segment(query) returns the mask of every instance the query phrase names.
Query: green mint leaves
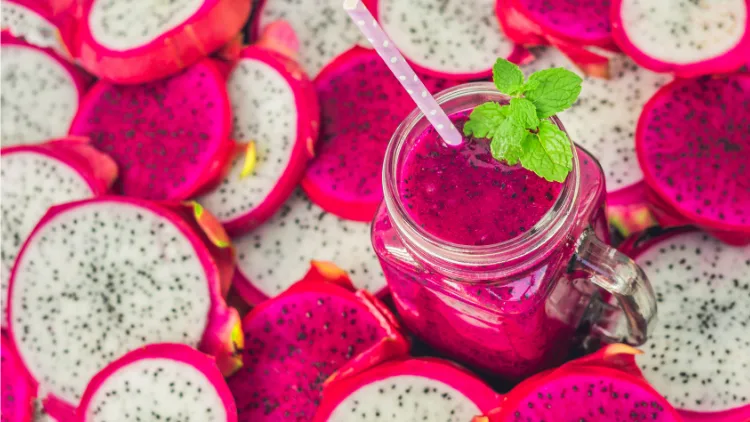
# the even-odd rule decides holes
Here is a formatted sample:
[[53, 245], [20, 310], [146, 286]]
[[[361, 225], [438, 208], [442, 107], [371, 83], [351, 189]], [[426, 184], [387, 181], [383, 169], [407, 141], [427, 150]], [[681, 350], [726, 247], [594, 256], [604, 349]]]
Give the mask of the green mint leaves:
[[506, 105], [489, 102], [480, 105], [473, 110], [463, 129], [465, 135], [491, 139], [491, 153], [495, 159], [514, 165], [520, 162], [523, 167], [550, 181], [563, 182], [572, 168], [572, 152], [568, 136], [554, 124], [546, 119], [568, 108], [576, 101], [581, 90], [582, 79], [574, 73], [562, 68], [547, 69], [534, 73], [526, 80], [519, 67], [504, 59], [498, 59], [493, 68], [493, 80], [499, 91], [511, 97], [510, 103]]

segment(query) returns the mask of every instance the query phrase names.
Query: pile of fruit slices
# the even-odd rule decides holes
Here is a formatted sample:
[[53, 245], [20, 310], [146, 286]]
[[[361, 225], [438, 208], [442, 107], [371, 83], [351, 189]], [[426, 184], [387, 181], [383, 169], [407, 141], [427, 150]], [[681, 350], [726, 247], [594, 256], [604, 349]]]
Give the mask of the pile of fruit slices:
[[[2, 144], [2, 420], [203, 420], [207, 421], [352, 420], [630, 420], [747, 421], [750, 417], [750, 334], [750, 183], [745, 154], [750, 148], [750, 36], [747, 0], [650, 5], [634, 0], [586, 2], [525, 0], [364, 1], [433, 93], [467, 81], [488, 79], [495, 59], [503, 56], [531, 71], [564, 66], [585, 76], [581, 99], [560, 116], [572, 138], [599, 159], [606, 174], [610, 220], [628, 238], [622, 246], [647, 271], [658, 296], [660, 325], [642, 353], [618, 344], [537, 375], [500, 395], [469, 370], [441, 358], [411, 356], [409, 336], [386, 305], [388, 289], [369, 240], [369, 224], [382, 198], [381, 169], [389, 136], [413, 107], [397, 81], [342, 11], [340, 0], [195, 0], [122, 2], [114, 0], [1, 0]], [[637, 233], [656, 224], [667, 231]]]

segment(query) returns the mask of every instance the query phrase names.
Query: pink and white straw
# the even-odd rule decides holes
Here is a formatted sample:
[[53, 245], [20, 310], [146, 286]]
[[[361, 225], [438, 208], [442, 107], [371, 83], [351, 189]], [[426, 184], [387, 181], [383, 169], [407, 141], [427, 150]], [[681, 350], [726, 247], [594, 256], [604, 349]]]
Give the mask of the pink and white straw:
[[415, 103], [447, 144], [454, 145], [461, 145], [463, 138], [455, 127], [448, 116], [441, 108], [409, 65], [394, 44], [382, 29], [369, 11], [360, 0], [344, 0], [343, 6], [351, 18], [402, 85]]

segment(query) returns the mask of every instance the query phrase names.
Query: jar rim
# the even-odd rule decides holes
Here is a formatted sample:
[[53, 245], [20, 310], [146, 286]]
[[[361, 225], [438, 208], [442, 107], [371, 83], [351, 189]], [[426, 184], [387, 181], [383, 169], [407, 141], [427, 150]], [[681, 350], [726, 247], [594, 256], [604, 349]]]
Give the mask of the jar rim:
[[[490, 261], [495, 265], [502, 263], [505, 271], [516, 270], [516, 265], [523, 265], [533, 255], [546, 255], [543, 250], [556, 244], [555, 240], [567, 234], [575, 215], [575, 205], [577, 201], [581, 182], [580, 169], [575, 144], [570, 143], [573, 150], [573, 169], [566, 179], [558, 197], [553, 205], [532, 228], [517, 236], [501, 242], [485, 245], [468, 245], [449, 242], [439, 238], [418, 225], [407, 212], [398, 191], [397, 174], [401, 160], [408, 149], [404, 147], [421, 133], [412, 133], [419, 124], [429, 124], [420, 109], [414, 109], [397, 128], [390, 141], [386, 152], [383, 170], [384, 201], [389, 215], [395, 228], [404, 239], [407, 247], [416, 254], [439, 260], [443, 266], [447, 264], [457, 265], [464, 269], [468, 267], [485, 267]], [[446, 89], [435, 96], [436, 100], [444, 107], [450, 102], [470, 96], [478, 97], [478, 101], [463, 109], [447, 110], [449, 114], [469, 110], [486, 101], [501, 101], [510, 99], [498, 91], [492, 82], [473, 82]], [[558, 117], [554, 116], [548, 119], [565, 131]]]

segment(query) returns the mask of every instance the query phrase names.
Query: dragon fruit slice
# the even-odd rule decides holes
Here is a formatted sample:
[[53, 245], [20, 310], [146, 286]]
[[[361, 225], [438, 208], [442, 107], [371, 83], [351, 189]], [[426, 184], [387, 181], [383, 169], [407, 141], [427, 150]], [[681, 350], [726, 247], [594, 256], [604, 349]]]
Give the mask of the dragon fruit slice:
[[267, 27], [280, 20], [288, 22], [299, 39], [299, 62], [309, 76], [314, 79], [324, 67], [341, 54], [358, 44], [368, 46], [367, 42], [344, 11], [340, 0], [260, 0], [250, 28], [250, 39], [255, 40], [266, 31]]
[[479, 379], [469, 372], [448, 361], [425, 358], [385, 363], [353, 377], [332, 382], [324, 388], [323, 399], [314, 419], [314, 422], [364, 420], [415, 421], [469, 421], [472, 417], [486, 413], [500, 404], [500, 396]]
[[531, 59], [530, 54], [503, 35], [493, 14], [494, 0], [476, 0], [469, 2], [458, 0], [417, 0], [408, 2], [397, 0], [376, 0], [374, 4], [375, 13], [384, 30], [394, 42], [402, 53], [413, 65], [418, 72], [435, 77], [458, 80], [485, 78], [491, 75], [492, 65], [499, 56], [517, 63], [522, 63]]
[[[398, 125], [416, 107], [398, 81], [375, 51], [359, 47], [355, 47], [339, 57], [322, 71], [315, 82], [322, 113], [321, 130], [316, 155], [307, 170], [302, 182], [302, 186], [312, 201], [327, 211], [343, 218], [357, 221], [370, 222], [383, 198], [381, 169], [389, 140]], [[423, 80], [428, 90], [433, 93], [454, 85], [453, 82], [424, 76]]]
[[1, 357], [2, 369], [1, 373], [2, 395], [2, 422], [28, 422], [32, 420], [33, 408], [33, 398], [35, 394], [32, 384], [28, 378], [12, 346], [3, 332], [1, 339]]
[[683, 220], [682, 224], [692, 223], [710, 231], [726, 242], [734, 244], [750, 244], [750, 182], [748, 182], [746, 153], [750, 150], [750, 127], [747, 122], [750, 114], [750, 74], [736, 74], [723, 77], [677, 80], [661, 88], [646, 104], [639, 120], [636, 133], [636, 150], [646, 183], [658, 201], [650, 201], [654, 208], [668, 207], [665, 211], [656, 210], [655, 215], [669, 215], [671, 220]]
[[750, 356], [747, 352], [750, 318], [750, 246], [738, 247], [727, 246], [704, 233], [679, 229], [646, 241], [641, 244], [634, 242], [624, 248], [646, 272], [654, 287], [657, 296], [659, 311], [658, 325], [644, 348], [647, 353], [635, 357], [635, 362], [645, 378], [677, 408], [686, 421], [707, 421], [742, 422], [750, 420]]
[[2, 328], [6, 327], [6, 301], [8, 289], [8, 282], [17, 253], [34, 227], [50, 206], [88, 198], [104, 194], [116, 178], [116, 165], [111, 159], [82, 141], [70, 139], [35, 145], [7, 147], [0, 150], [1, 205], [2, 209], [2, 254], [0, 279], [2, 283]]
[[[239, 358], [234, 358], [235, 346], [242, 347], [238, 313], [225, 305], [223, 295], [227, 290], [231, 275], [231, 258], [216, 251], [229, 249], [222, 240], [221, 226], [213, 222], [201, 208], [189, 205], [158, 203], [123, 197], [106, 197], [52, 207], [30, 235], [19, 254], [11, 276], [8, 303], [11, 338], [24, 365], [45, 394], [47, 410], [72, 408], [77, 404], [89, 380], [109, 363], [129, 351], [153, 342], [177, 342], [194, 346], [216, 357], [222, 371], [228, 373], [237, 368]], [[59, 410], [52, 415], [66, 421]]]
[[70, 130], [71, 134], [89, 137], [96, 147], [114, 158], [120, 169], [118, 188], [124, 195], [153, 199], [186, 199], [218, 183], [230, 161], [234, 146], [229, 136], [231, 125], [230, 118], [231, 112], [224, 79], [214, 63], [207, 59], [170, 78], [137, 86], [117, 85], [104, 81], [97, 82], [85, 96]]
[[237, 252], [237, 268], [233, 285], [244, 300], [251, 304], [257, 304], [286, 290], [294, 281], [302, 278], [308, 269], [312, 260], [333, 262], [349, 274], [355, 286], [382, 295], [386, 290], [386, 283], [370, 240], [370, 224], [343, 220], [311, 203], [302, 191], [298, 190], [266, 224], [248, 234], [233, 239]]
[[0, 5], [0, 28], [8, 31], [17, 38], [23, 39], [33, 45], [44, 48], [50, 48], [62, 56], [68, 56], [69, 52], [64, 40], [70, 41], [74, 30], [72, 19], [67, 19], [66, 15], [53, 16], [44, 3], [36, 0], [1, 0]]
[[609, 76], [609, 52], [619, 51], [613, 40], [609, 18], [610, 8], [610, 0], [579, 1], [555, 0], [497, 0], [496, 5], [496, 14], [503, 30], [510, 39], [522, 45], [552, 45], [561, 51], [588, 75], [605, 78]]
[[614, 39], [620, 48], [640, 65], [658, 72], [670, 72], [682, 77], [693, 77], [701, 75], [732, 72], [740, 68], [750, 54], [750, 23], [748, 16], [750, 0], [684, 1], [662, 1], [654, 2], [639, 0], [613, 0], [611, 18]]
[[116, 83], [135, 84], [153, 81], [174, 74], [200, 60], [229, 42], [241, 29], [250, 14], [251, 0], [174, 0], [166, 2], [123, 2], [119, 0], [92, 0], [84, 3], [79, 36], [80, 40], [74, 48], [74, 53], [83, 67], [99, 77]]
[[382, 304], [364, 292], [353, 293], [337, 284], [307, 280], [293, 286], [283, 294], [256, 307], [242, 321], [246, 347], [242, 354], [244, 367], [227, 381], [235, 397], [240, 421], [252, 421], [311, 420], [319, 402], [324, 381], [333, 374], [342, 379], [391, 358], [404, 356], [408, 351], [408, 344], [398, 330], [393, 317]]
[[209, 422], [237, 422], [237, 414], [234, 400], [213, 359], [183, 344], [152, 344], [129, 352], [106, 367], [93, 378], [87, 387], [76, 413], [80, 422], [89, 422], [118, 420], [124, 417], [128, 420], [197, 420]]
[[552, 421], [622, 422], [631, 421], [659, 421], [678, 422], [682, 420], [673, 407], [640, 376], [629, 373], [633, 355], [641, 352], [624, 345], [614, 344], [596, 353], [565, 364], [558, 368], [535, 375], [513, 388], [504, 398], [500, 407], [483, 417], [475, 418], [473, 422]]
[[[240, 234], [256, 227], [273, 215], [288, 198], [302, 177], [317, 136], [319, 116], [316, 94], [311, 82], [293, 61], [273, 51], [253, 46], [245, 48], [228, 78], [228, 90], [234, 118], [232, 136], [235, 140], [250, 142], [253, 149], [248, 157], [248, 144], [240, 145], [227, 175], [216, 189], [197, 199], [216, 215], [230, 234]], [[254, 166], [248, 160], [257, 160]]]
[[50, 49], [37, 47], [15, 38], [10, 33], [3, 31], [1, 35], [0, 62], [2, 76], [0, 85], [1, 111], [0, 138], [4, 146], [34, 143], [61, 137], [67, 135], [81, 98], [88, 85], [88, 77], [81, 71], [60, 57]]

